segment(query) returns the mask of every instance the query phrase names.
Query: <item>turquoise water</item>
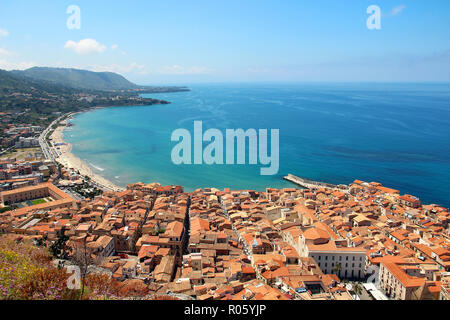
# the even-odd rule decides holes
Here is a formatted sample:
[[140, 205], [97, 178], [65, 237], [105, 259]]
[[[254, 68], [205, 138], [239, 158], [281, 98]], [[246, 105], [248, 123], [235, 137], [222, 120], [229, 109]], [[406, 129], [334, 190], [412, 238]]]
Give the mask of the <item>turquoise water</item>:
[[[281, 178], [289, 172], [307, 178], [334, 183], [348, 183], [356, 179], [380, 182], [387, 186], [418, 196], [424, 201], [450, 206], [450, 193], [447, 184], [450, 180], [450, 84], [210, 84], [190, 86], [191, 92], [149, 95], [170, 101], [170, 105], [139, 107], [118, 107], [97, 110], [77, 115], [73, 121], [74, 126], [63, 137], [73, 145], [73, 152], [93, 167], [93, 171], [121, 186], [136, 181], [183, 185], [187, 191], [203, 187], [264, 190], [265, 187], [293, 186]], [[203, 120], [203, 128], [232, 129], [280, 129], [280, 170], [277, 176], [260, 176], [260, 166], [242, 165], [174, 165], [171, 160], [171, 150], [177, 144], [170, 141], [172, 130], [186, 128], [192, 132], [194, 120]]]

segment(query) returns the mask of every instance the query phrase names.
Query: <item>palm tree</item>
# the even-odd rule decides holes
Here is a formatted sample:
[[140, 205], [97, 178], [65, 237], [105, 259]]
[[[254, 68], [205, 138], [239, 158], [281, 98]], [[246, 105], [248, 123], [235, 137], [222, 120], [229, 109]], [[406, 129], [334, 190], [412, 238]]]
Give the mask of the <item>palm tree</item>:
[[361, 295], [362, 293], [362, 288], [360, 284], [359, 283], [355, 283], [354, 285], [353, 283], [353, 290], [357, 295]]
[[340, 263], [338, 263], [333, 267], [333, 271], [337, 274], [339, 274], [342, 269], [342, 267]]

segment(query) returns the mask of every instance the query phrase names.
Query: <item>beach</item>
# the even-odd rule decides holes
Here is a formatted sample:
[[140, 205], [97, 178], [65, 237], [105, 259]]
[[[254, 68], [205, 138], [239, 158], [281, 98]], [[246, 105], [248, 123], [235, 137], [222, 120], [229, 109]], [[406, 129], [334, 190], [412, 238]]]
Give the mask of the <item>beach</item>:
[[93, 172], [91, 168], [79, 158], [74, 155], [71, 151], [73, 146], [69, 143], [66, 143], [63, 139], [63, 132], [66, 126], [58, 126], [54, 131], [51, 136], [53, 143], [54, 148], [58, 156], [55, 160], [63, 166], [68, 169], [72, 169], [73, 171], [78, 172], [83, 176], [88, 176], [99, 188], [104, 189], [110, 191], [122, 191], [125, 189], [118, 186], [113, 183], [112, 182]]
[[[295, 186], [282, 178], [289, 174], [315, 181], [321, 181], [336, 185], [350, 183], [356, 178], [366, 181], [378, 181], [389, 187], [394, 187], [403, 193], [418, 195], [425, 202], [449, 206], [449, 191], [444, 187], [450, 178], [449, 164], [450, 151], [441, 147], [448, 144], [450, 111], [448, 100], [449, 85], [381, 84], [282, 84], [267, 86], [262, 84], [192, 85], [192, 92], [160, 94], [156, 97], [172, 102], [170, 106], [128, 107], [106, 108], [78, 114], [71, 121], [70, 134], [64, 134], [64, 139], [73, 145], [72, 152], [83, 160], [96, 173], [121, 186], [139, 181], [146, 183], [158, 182], [164, 185], [181, 185], [188, 191], [209, 187], [254, 190], [261, 191], [267, 188], [289, 188]], [[216, 129], [225, 134], [227, 129], [280, 129], [279, 174], [272, 176], [260, 176], [261, 165], [175, 165], [170, 157], [177, 142], [171, 141], [171, 134], [178, 129], [187, 129], [192, 135], [196, 119], [202, 121], [204, 130]], [[97, 171], [93, 164], [108, 169], [103, 172]], [[413, 94], [418, 101], [409, 100]], [[440, 117], [431, 117], [432, 112]]]

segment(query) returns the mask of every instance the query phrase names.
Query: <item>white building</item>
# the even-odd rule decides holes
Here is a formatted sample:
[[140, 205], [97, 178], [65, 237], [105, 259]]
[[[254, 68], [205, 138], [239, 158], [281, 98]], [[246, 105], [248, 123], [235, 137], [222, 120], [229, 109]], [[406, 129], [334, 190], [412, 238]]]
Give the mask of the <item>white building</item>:
[[299, 236], [297, 251], [301, 257], [313, 257], [322, 271], [327, 274], [336, 274], [342, 279], [360, 279], [365, 277], [366, 263], [366, 250], [361, 247], [346, 247], [346, 240], [333, 240], [327, 231], [317, 228], [309, 228]]

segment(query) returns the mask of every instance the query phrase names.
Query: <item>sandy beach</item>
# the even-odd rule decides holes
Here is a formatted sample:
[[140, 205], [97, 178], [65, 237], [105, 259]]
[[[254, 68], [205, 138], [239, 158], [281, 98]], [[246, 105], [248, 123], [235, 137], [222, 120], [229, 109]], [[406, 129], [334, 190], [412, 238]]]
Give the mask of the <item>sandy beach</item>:
[[59, 157], [55, 160], [66, 168], [72, 169], [76, 172], [78, 171], [83, 176], [87, 176], [100, 187], [107, 190], [114, 191], [122, 191], [125, 189], [118, 186], [113, 183], [112, 182], [93, 172], [89, 166], [71, 152], [72, 145], [63, 141], [63, 130], [67, 127], [63, 126], [59, 126], [53, 133], [51, 136], [54, 145], [59, 145], [55, 149]]

